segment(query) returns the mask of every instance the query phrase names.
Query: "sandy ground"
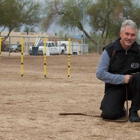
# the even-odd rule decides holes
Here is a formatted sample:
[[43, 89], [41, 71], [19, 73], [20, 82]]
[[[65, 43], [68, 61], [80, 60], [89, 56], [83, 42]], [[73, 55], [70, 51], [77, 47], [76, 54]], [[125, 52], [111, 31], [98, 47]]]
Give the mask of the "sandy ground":
[[68, 78], [67, 68], [68, 68], [67, 64], [68, 56], [66, 55], [47, 56], [47, 77], [44, 77], [44, 72], [43, 67], [44, 63], [43, 56], [32, 56], [24, 55], [24, 74], [21, 78], [20, 71], [20, 53], [11, 53], [9, 57], [7, 53], [2, 52], [0, 62], [0, 123], [0, 140], [140, 140], [140, 123], [136, 123], [126, 122], [125, 123], [109, 122], [104, 121], [100, 118], [93, 117], [89, 116], [60, 116], [59, 113], [70, 112], [74, 112], [87, 113], [93, 115], [100, 115], [101, 111], [99, 109], [101, 100], [102, 100], [104, 88], [104, 83], [96, 79], [95, 74], [100, 55], [96, 54], [84, 55], [76, 56], [78, 55], [71, 55], [70, 59], [71, 63], [70, 72], [71, 77]]

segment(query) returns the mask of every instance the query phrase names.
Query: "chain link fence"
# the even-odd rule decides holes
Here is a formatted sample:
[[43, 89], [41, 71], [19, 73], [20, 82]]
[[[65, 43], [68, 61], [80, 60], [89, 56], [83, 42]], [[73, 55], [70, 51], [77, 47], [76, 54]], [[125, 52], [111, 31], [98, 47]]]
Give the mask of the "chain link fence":
[[[102, 39], [98, 38], [94, 39], [97, 43], [95, 46], [95, 43], [90, 40], [86, 38], [80, 38], [80, 39], [75, 38], [71, 38], [70, 37], [71, 41], [71, 46], [72, 52], [74, 52], [76, 48], [77, 49], [77, 53], [79, 54], [96, 53], [101, 54], [103, 50], [103, 47], [109, 44], [115, 40], [112, 39]], [[3, 44], [2, 42], [2, 51], [9, 51], [9, 49], [12, 45], [16, 44], [20, 44], [21, 40], [21, 38], [24, 38], [24, 52], [27, 53], [28, 53], [29, 47], [35, 44], [35, 42], [37, 38], [35, 37], [31, 37], [25, 36], [27, 37], [19, 36], [9, 36]], [[48, 36], [47, 41], [51, 41], [55, 42], [56, 46], [61, 45], [59, 44], [63, 45], [67, 45], [68, 47], [68, 39], [70, 38], [56, 38], [53, 39], [52, 36], [50, 39]], [[137, 39], [137, 41], [140, 45], [140, 40]], [[67, 42], [67, 44], [66, 44], [62, 42]]]
[[[109, 44], [114, 41], [116, 40], [110, 39], [96, 39], [97, 45], [94, 45], [96, 44], [91, 41], [92, 40], [86, 39], [86, 44], [88, 44], [89, 53], [96, 53], [101, 54], [103, 50], [103, 47]], [[136, 40], [138, 44], [140, 44], [140, 40], [138, 39]]]
[[[6, 40], [2, 45], [2, 51], [8, 51], [6, 52], [10, 51], [10, 47], [13, 45], [17, 44], [21, 44], [21, 38], [24, 38], [24, 53], [28, 53], [29, 49], [29, 47], [34, 46], [34, 45], [36, 41], [37, 37], [29, 37], [25, 36], [27, 37], [19, 36], [9, 36]], [[71, 54], [78, 54], [78, 55], [82, 54], [89, 53], [89, 51], [88, 44], [84, 44], [82, 39], [72, 38], [70, 38], [71, 41], [70, 46], [71, 44]], [[47, 37], [47, 41], [50, 42], [50, 41], [55, 43], [57, 47], [58, 46], [65, 46], [66, 50], [65, 54], [66, 53], [67, 54], [68, 47], [69, 43], [68, 45], [68, 40], [69, 38], [54, 38], [54, 40], [51, 36], [51, 38]], [[43, 41], [43, 38], [42, 39]]]

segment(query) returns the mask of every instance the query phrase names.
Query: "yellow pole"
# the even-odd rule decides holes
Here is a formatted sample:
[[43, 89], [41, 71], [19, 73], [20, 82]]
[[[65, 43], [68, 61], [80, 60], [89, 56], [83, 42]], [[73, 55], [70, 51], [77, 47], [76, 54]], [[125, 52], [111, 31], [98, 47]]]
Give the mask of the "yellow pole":
[[46, 46], [47, 40], [48, 39], [44, 38], [44, 52], [43, 50], [44, 56], [44, 77], [46, 77], [47, 73], [47, 67], [46, 62], [47, 64], [47, 59], [46, 50], [47, 52]]
[[68, 77], [70, 77], [70, 47], [71, 39], [69, 37], [68, 44]]
[[2, 38], [0, 36], [0, 62], [1, 60], [1, 56], [2, 44]]
[[24, 44], [24, 40], [25, 39], [21, 38], [21, 66], [20, 73], [21, 71], [21, 76], [23, 76], [24, 72], [24, 68], [23, 64], [24, 58], [23, 54]]

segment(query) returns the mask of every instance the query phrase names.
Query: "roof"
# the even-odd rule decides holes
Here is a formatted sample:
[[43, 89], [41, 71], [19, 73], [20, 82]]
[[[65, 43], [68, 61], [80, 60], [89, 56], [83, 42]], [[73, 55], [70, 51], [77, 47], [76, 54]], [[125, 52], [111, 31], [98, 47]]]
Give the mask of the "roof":
[[[24, 37], [47, 37], [60, 38], [58, 36], [54, 36], [50, 34], [46, 33], [38, 33], [34, 32], [30, 32], [29, 31], [28, 36], [26, 32], [16, 32], [12, 31], [9, 36], [14, 37], [18, 36], [19, 38], [19, 36]], [[8, 32], [1, 32], [1, 36], [7, 36]]]
[[71, 37], [78, 39], [82, 39], [82, 35], [75, 35]]

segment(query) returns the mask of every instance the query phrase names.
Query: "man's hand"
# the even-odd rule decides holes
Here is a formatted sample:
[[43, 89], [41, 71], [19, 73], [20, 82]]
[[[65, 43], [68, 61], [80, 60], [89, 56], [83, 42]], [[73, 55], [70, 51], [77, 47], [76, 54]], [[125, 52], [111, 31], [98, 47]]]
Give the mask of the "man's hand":
[[124, 81], [126, 84], [129, 83], [129, 82], [132, 77], [132, 75], [125, 75], [124, 77]]

